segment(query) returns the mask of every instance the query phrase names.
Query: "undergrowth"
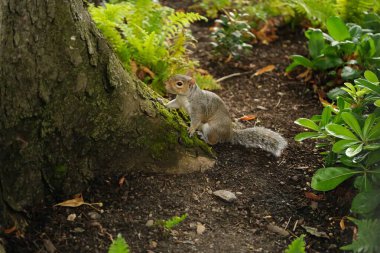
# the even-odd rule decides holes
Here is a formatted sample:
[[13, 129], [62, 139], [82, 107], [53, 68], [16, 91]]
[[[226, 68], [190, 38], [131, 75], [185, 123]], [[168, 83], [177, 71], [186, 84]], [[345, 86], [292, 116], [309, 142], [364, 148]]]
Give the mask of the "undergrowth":
[[191, 12], [187, 13], [181, 12], [177, 12], [170, 8], [161, 5], [150, 0], [138, 0], [134, 1], [123, 2], [96, 7], [92, 5], [89, 10], [97, 26], [112, 45], [117, 54], [123, 63], [125, 68], [134, 73], [143, 81], [151, 86], [153, 89], [162, 94], [164, 90], [163, 82], [170, 76], [177, 73], [185, 73], [189, 70], [194, 69], [197, 64], [195, 61], [191, 60], [188, 53], [190, 48], [195, 46], [195, 39], [193, 38], [189, 29], [189, 25], [194, 22], [207, 19], [196, 13]]

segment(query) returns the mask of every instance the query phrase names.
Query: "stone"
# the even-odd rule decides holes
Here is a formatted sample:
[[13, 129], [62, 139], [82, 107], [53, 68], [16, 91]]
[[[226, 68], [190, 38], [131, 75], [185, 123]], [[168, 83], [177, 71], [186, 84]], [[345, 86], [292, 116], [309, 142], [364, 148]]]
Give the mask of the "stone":
[[237, 198], [235, 194], [229, 191], [225, 190], [218, 190], [213, 192], [213, 195], [218, 197], [228, 202], [232, 202], [236, 200], [237, 200]]

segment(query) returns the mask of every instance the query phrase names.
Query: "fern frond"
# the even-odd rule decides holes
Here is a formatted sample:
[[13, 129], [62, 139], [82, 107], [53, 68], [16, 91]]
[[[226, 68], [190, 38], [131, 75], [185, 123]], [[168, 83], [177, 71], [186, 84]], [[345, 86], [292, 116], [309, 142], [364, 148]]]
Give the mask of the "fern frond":
[[172, 38], [177, 34], [184, 28], [188, 27], [191, 23], [198, 21], [203, 20], [207, 21], [207, 19], [197, 13], [191, 12], [186, 13], [180, 12], [175, 12], [170, 15], [167, 19], [168, 20], [166, 30], [166, 34], [168, 35], [168, 39]]

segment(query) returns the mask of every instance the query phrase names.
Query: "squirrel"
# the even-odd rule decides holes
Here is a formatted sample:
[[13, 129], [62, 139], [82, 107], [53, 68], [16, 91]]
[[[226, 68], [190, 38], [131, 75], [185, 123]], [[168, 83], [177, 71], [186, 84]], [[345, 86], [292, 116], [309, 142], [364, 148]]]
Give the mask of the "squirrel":
[[170, 78], [165, 83], [165, 87], [168, 92], [176, 95], [176, 98], [165, 105], [169, 108], [183, 108], [189, 114], [191, 122], [188, 130], [191, 137], [197, 130], [201, 130], [204, 139], [208, 144], [213, 145], [217, 143], [229, 142], [242, 145], [246, 147], [257, 147], [266, 150], [279, 157], [287, 145], [287, 141], [278, 133], [263, 127], [255, 127], [243, 129], [235, 128], [226, 105], [222, 99], [215, 93], [200, 89], [194, 80], [191, 76], [177, 74]]

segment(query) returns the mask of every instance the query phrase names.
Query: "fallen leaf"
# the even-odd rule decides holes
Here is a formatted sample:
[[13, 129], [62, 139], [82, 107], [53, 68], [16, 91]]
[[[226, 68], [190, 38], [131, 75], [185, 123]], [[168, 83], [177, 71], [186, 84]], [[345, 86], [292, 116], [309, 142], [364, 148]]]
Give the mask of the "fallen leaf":
[[267, 229], [272, 232], [274, 232], [283, 236], [288, 236], [289, 234], [289, 232], [283, 228], [276, 225], [270, 224], [268, 226], [267, 224]]
[[130, 61], [131, 71], [133, 74], [136, 74], [138, 70], [138, 67], [135, 61]]
[[48, 253], [55, 253], [57, 251], [54, 245], [51, 241], [52, 240], [47, 239], [43, 239], [43, 244], [45, 248]]
[[253, 30], [253, 32], [257, 39], [263, 43], [264, 44], [268, 44], [278, 39], [278, 37], [276, 34], [277, 29], [276, 26], [276, 20], [272, 19], [270, 19], [265, 22], [265, 24], [258, 30]]
[[199, 235], [203, 234], [206, 229], [206, 228], [203, 224], [199, 223], [197, 223], [196, 231], [198, 235], [199, 233]]
[[305, 192], [305, 197], [312, 200], [317, 201], [319, 201], [324, 200], [324, 196], [322, 195], [316, 195], [315, 193], [311, 192]]
[[317, 91], [320, 103], [324, 106], [330, 106], [334, 109], [337, 109], [337, 106], [332, 104], [325, 99], [324, 98], [326, 97], [325, 92], [320, 89], [317, 90]]
[[239, 118], [240, 121], [249, 121], [254, 120], [258, 117], [255, 115], [251, 114], [249, 115], [245, 115]]
[[53, 206], [57, 206], [72, 207], [77, 207], [83, 205], [85, 203], [83, 199], [83, 197], [81, 194], [76, 196], [72, 199], [68, 200], [62, 202], [55, 205]]
[[306, 70], [298, 75], [297, 76], [296, 78], [298, 79], [302, 79], [304, 82], [308, 82], [312, 77], [312, 70], [309, 68], [306, 69]]
[[12, 227], [7, 229], [4, 229], [4, 233], [6, 234], [10, 234], [17, 230], [17, 227], [15, 226]]
[[339, 225], [340, 225], [341, 230], [345, 230], [346, 226], [345, 228], [344, 216], [340, 221]]
[[317, 237], [320, 237], [329, 239], [329, 237], [326, 232], [316, 230], [318, 229], [316, 228], [304, 225], [301, 225], [308, 233]]
[[232, 58], [232, 54], [229, 54], [229, 56], [227, 58], [224, 62], [225, 63], [227, 63], [231, 61], [233, 57]]
[[263, 74], [264, 73], [273, 71], [275, 68], [275, 66], [273, 65], [269, 65], [267, 66], [262, 68], [258, 70], [254, 73], [254, 76], [258, 76]]
[[153, 79], [155, 76], [155, 74], [148, 68], [144, 66], [143, 67], [142, 65], [141, 70], [146, 73]]
[[67, 220], [70, 221], [74, 221], [76, 218], [76, 214], [74, 213], [69, 215], [68, 214]]
[[126, 178], [125, 180], [125, 176], [123, 176], [119, 179], [118, 183], [120, 187], [125, 184]]

